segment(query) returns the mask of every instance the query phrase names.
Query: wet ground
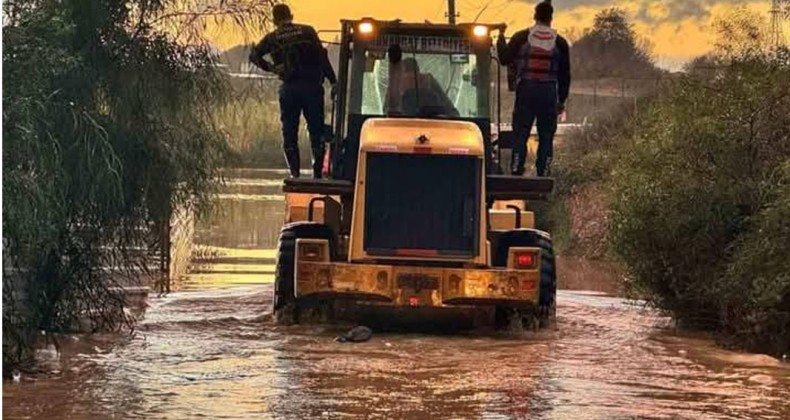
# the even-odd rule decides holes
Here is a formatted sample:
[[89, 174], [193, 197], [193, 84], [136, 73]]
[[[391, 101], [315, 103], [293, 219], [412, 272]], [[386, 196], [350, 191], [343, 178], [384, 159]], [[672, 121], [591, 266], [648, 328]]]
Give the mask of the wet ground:
[[[320, 326], [277, 327], [269, 320], [274, 242], [284, 206], [271, 173], [250, 171], [238, 174], [239, 180], [221, 198], [217, 215], [198, 230], [204, 264], [171, 295], [149, 298], [147, 313], [134, 333], [123, 336], [98, 336], [67, 339], [61, 359], [50, 364], [57, 373], [3, 383], [4, 418], [58, 419], [121, 418], [297, 418], [471, 418], [604, 419], [635, 418], [790, 419], [790, 366], [769, 357], [721, 350], [704, 337], [677, 334], [665, 317], [600, 292], [562, 290], [559, 294], [558, 321], [555, 329], [533, 333], [498, 335], [479, 331], [437, 334], [377, 333], [368, 343], [344, 344], [332, 341], [340, 329]], [[587, 288], [611, 293], [616, 287], [605, 284], [605, 266], [569, 260], [565, 286], [584, 290], [584, 276], [594, 279]]]

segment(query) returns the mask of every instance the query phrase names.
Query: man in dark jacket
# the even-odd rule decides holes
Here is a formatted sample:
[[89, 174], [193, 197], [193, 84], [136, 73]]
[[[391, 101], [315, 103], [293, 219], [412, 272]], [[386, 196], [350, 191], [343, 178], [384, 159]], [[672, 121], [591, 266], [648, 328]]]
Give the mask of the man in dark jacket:
[[[298, 135], [300, 114], [304, 115], [309, 133], [312, 150], [314, 178], [320, 178], [322, 173], [324, 150], [323, 134], [324, 128], [324, 95], [323, 82], [326, 77], [332, 85], [332, 93], [335, 93], [336, 76], [329, 62], [327, 52], [323, 47], [314, 28], [306, 25], [295, 24], [289, 6], [282, 4], [278, 4], [273, 7], [272, 13], [276, 29], [264, 37], [253, 49], [250, 55], [250, 61], [263, 70], [277, 74], [282, 81], [279, 94], [284, 154], [292, 177], [299, 177], [300, 162], [298, 143]], [[271, 56], [271, 62], [266, 59], [267, 55]]]
[[551, 28], [553, 17], [553, 7], [548, 0], [536, 5], [534, 18], [536, 23], [533, 27], [515, 33], [506, 45], [504, 36], [500, 35], [497, 46], [498, 55], [502, 65], [510, 65], [514, 70], [516, 96], [512, 124], [518, 142], [513, 151], [513, 166], [510, 171], [515, 175], [524, 175], [527, 150], [526, 144], [536, 119], [539, 143], [536, 164], [537, 176], [548, 176], [553, 153], [553, 138], [557, 128], [557, 118], [564, 110], [571, 83], [569, 47], [567, 41]]

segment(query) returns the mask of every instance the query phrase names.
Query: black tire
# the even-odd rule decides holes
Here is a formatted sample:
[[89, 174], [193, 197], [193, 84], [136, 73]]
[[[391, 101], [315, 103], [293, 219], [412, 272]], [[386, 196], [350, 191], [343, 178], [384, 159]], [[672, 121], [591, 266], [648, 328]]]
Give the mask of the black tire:
[[[509, 248], [514, 247], [536, 247], [541, 249], [541, 260], [540, 289], [537, 307], [530, 311], [519, 311], [521, 320], [524, 326], [532, 324], [537, 320], [537, 326], [543, 328], [547, 327], [553, 323], [556, 315], [556, 291], [557, 287], [555, 257], [551, 238], [548, 233], [533, 229], [519, 229], [501, 233], [496, 242], [496, 247], [493, 253], [493, 266], [506, 267]], [[497, 325], [501, 327], [512, 324], [514, 316], [510, 308], [497, 308]]]
[[273, 312], [275, 321], [279, 324], [290, 325], [299, 321], [300, 305], [295, 296], [294, 285], [295, 249], [297, 239], [328, 239], [330, 246], [330, 257], [334, 251], [334, 236], [331, 229], [325, 225], [313, 222], [296, 222], [285, 225], [281, 230], [279, 238], [275, 272], [273, 299]]

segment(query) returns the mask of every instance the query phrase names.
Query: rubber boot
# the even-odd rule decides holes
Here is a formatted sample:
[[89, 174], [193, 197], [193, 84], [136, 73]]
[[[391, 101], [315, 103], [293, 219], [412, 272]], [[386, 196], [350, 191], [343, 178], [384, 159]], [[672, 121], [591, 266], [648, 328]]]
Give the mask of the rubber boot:
[[525, 156], [518, 152], [514, 150], [512, 156], [511, 174], [515, 176], [522, 176], [525, 171]]
[[300, 174], [300, 160], [299, 151], [298, 147], [293, 149], [284, 149], [284, 153], [287, 165], [289, 169], [290, 175], [293, 178], [298, 178]]
[[550, 169], [552, 161], [552, 157], [547, 157], [545, 163], [541, 164], [541, 161], [536, 161], [536, 177], [550, 177]]
[[312, 159], [313, 179], [321, 179], [323, 170], [324, 162], [324, 147], [320, 147], [318, 148], [312, 148]]

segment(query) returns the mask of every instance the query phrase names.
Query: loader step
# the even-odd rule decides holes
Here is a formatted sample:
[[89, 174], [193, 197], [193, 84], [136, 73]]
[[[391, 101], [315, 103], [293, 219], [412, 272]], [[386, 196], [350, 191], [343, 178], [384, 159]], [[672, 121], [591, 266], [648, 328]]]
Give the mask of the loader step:
[[354, 191], [354, 186], [351, 181], [330, 179], [294, 178], [288, 178], [283, 180], [283, 192], [288, 193], [301, 193], [327, 195], [353, 195]]
[[545, 177], [533, 177], [506, 175], [487, 175], [486, 193], [495, 200], [545, 200], [553, 190], [554, 184], [554, 179]]

